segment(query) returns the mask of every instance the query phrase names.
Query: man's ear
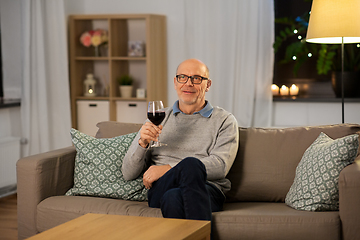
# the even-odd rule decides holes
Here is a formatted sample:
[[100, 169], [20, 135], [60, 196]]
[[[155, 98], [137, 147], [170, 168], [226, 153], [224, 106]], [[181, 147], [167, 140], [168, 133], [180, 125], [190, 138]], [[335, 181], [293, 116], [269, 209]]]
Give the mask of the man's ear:
[[210, 87], [212, 83], [213, 82], [209, 79], [208, 81], [207, 79], [207, 86], [205, 91], [208, 92]]
[[176, 91], [176, 77], [174, 77], [174, 88]]

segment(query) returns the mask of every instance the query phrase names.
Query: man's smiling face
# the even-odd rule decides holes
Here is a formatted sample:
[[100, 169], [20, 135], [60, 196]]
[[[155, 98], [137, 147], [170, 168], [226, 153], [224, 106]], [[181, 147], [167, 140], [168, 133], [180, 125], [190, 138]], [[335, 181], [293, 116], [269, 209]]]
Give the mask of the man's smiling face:
[[[175, 76], [174, 81], [174, 86], [178, 96], [179, 100], [179, 107], [184, 106], [188, 106], [192, 105], [195, 109], [200, 110], [204, 106], [205, 102], [205, 93], [209, 88], [211, 84], [211, 80], [203, 80], [201, 84], [192, 84], [190, 77], [186, 83], [178, 83]], [[183, 74], [189, 76], [198, 75], [207, 78], [209, 78], [207, 68], [203, 63], [198, 60], [194, 59], [189, 59], [180, 64], [177, 70], [177, 75]]]

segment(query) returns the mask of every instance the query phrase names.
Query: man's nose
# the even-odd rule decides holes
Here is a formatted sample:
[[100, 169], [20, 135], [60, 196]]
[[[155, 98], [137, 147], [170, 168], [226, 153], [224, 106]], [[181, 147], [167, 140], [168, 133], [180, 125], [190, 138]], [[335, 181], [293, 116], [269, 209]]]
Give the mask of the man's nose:
[[193, 85], [193, 80], [190, 76], [185, 84], [188, 85], [193, 86], [194, 84]]

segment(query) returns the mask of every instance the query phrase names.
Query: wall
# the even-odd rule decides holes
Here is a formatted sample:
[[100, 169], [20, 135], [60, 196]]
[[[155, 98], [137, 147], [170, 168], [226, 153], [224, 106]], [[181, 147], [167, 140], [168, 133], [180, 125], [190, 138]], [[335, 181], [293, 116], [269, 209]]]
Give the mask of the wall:
[[21, 125], [20, 119], [20, 107], [11, 107], [9, 108], [0, 108], [0, 139], [6, 137], [14, 136], [15, 137], [20, 137], [21, 135], [21, 127], [16, 127]]
[[[272, 126], [277, 127], [311, 126], [317, 125], [338, 124], [342, 122], [342, 109], [341, 102], [284, 102], [278, 102], [274, 101], [273, 104], [273, 113]], [[344, 123], [355, 123], [360, 124], [360, 102], [350, 99], [346, 99], [344, 106]]]

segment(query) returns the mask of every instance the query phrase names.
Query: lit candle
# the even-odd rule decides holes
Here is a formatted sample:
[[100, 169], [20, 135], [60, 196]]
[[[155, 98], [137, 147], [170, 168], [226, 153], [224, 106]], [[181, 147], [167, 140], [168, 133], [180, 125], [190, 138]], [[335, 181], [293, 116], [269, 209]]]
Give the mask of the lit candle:
[[272, 92], [273, 96], [275, 96], [279, 95], [279, 88], [276, 84], [272, 84], [271, 87]]
[[280, 89], [280, 95], [284, 96], [289, 95], [289, 88], [287, 86], [283, 85], [282, 86]]
[[292, 84], [292, 86], [290, 88], [290, 95], [294, 95], [292, 96], [297, 95], [298, 95], [299, 91], [299, 87], [294, 84]]

